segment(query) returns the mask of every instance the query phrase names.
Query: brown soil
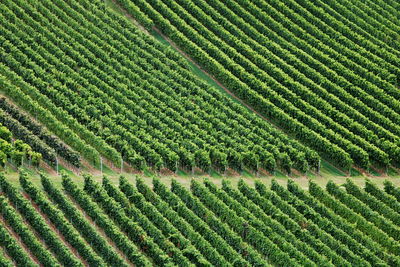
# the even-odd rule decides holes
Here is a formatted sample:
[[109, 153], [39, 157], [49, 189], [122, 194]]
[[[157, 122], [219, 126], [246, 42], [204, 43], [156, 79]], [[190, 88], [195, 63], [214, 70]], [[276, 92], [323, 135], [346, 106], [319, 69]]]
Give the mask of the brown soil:
[[193, 170], [193, 172], [192, 173], [197, 176], [200, 176], [209, 177], [208, 173], [205, 173], [202, 169], [198, 167], [194, 167]]
[[172, 176], [176, 177], [176, 176], [175, 172], [174, 172], [167, 168], [162, 168], [159, 173], [164, 176]]
[[233, 169], [231, 168], [227, 168], [225, 174], [225, 176], [232, 177], [236, 177], [240, 176], [240, 173], [239, 173]]
[[45, 162], [43, 160], [40, 164], [40, 168], [43, 168], [46, 172], [47, 173], [50, 175], [54, 175], [53, 176], [57, 175], [57, 171], [52, 167]]
[[305, 176], [304, 173], [300, 172], [301, 171], [292, 168], [291, 171], [291, 176], [299, 177], [303, 177]]
[[[63, 166], [74, 173], [79, 175], [80, 173], [80, 168], [78, 168], [74, 166], [65, 160], [64, 158], [58, 157], [59, 164]], [[81, 164], [83, 164], [82, 158], [81, 160]]]
[[379, 175], [383, 177], [387, 177], [388, 176], [385, 169], [375, 168], [377, 167], [372, 167], [371, 169], [378, 173], [379, 173]]
[[[82, 158], [81, 160], [82, 168], [83, 168], [88, 171], [88, 172], [93, 174], [98, 175], [100, 174], [100, 170], [97, 170], [93, 165], [89, 163], [86, 159]], [[81, 168], [79, 171], [79, 174], [81, 174]]]
[[262, 177], [268, 176], [272, 176], [272, 174], [266, 170], [261, 168], [260, 168], [258, 172], [259, 176], [264, 176]]
[[364, 176], [371, 176], [365, 169], [355, 166], [352, 167], [357, 170], [359, 172]]

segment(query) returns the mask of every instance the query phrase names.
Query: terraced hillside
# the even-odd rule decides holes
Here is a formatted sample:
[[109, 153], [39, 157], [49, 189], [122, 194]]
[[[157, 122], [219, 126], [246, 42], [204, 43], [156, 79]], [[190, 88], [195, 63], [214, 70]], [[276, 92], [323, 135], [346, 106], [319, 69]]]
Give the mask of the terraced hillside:
[[367, 169], [372, 165], [385, 166], [398, 163], [400, 154], [400, 92], [399, 87], [400, 73], [399, 28], [399, 3], [391, 0], [338, 0], [323, 1], [293, 0], [233, 0], [214, 1], [196, 0], [123, 0], [118, 0], [120, 4], [143, 25], [150, 29], [156, 27], [230, 90], [298, 139], [335, 163], [345, 168], [353, 164]]
[[203, 182], [191, 180], [190, 190], [173, 180], [170, 188], [157, 178], [153, 180], [153, 186], [149, 186], [140, 178], [136, 178], [135, 184], [121, 176], [118, 186], [105, 177], [100, 184], [89, 176], [84, 176], [84, 188], [79, 187], [71, 178], [64, 174], [62, 178], [62, 190], [45, 175], [41, 176], [42, 187], [35, 186], [26, 173], [22, 173], [19, 180], [22, 192], [14, 186], [1, 173], [0, 178], [0, 227], [1, 263], [7, 266], [14, 264], [21, 266], [149, 266], [153, 265], [190, 266], [378, 266], [400, 266], [399, 248], [400, 214], [398, 194], [400, 190], [388, 181], [383, 191], [368, 180], [363, 189], [349, 180], [341, 187], [330, 181], [324, 189], [311, 181], [307, 192], [290, 179], [287, 188], [273, 181], [270, 188], [260, 182], [256, 182], [254, 187], [240, 181], [236, 187], [224, 180], [221, 188], [207, 180]]
[[[73, 165], [79, 166], [79, 157], [74, 151], [97, 167], [104, 157], [108, 164], [123, 167], [124, 161], [139, 171], [149, 167], [157, 171], [166, 168], [175, 171], [180, 168], [190, 171], [197, 167], [206, 171], [211, 168], [223, 172], [229, 167], [236, 170], [247, 169], [255, 171], [263, 169], [272, 173], [277, 167], [289, 173], [293, 167], [305, 174], [308, 169], [319, 169], [320, 157], [315, 151], [291, 139], [255, 114], [197, 77], [191, 70], [187, 62], [181, 56], [138, 29], [133, 23], [109, 10], [102, 1], [46, 1], [7, 0], [1, 2], [0, 53], [0, 88], [3, 93], [67, 144], [68, 148], [55, 143], [51, 146], [54, 152], [63, 157]], [[41, 139], [48, 144], [53, 141], [42, 135]], [[49, 155], [48, 160], [53, 162], [54, 156]]]

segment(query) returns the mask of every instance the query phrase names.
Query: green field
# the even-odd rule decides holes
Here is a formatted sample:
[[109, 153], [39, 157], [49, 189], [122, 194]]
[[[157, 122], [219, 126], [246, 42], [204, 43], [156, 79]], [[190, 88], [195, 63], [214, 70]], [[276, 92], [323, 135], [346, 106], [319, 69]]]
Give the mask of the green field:
[[[340, 4], [304, 3], [296, 4], [288, 0], [287, 5], [278, 12], [275, 6], [267, 12], [268, 4], [258, 0], [246, 7], [242, 1], [233, 2], [225, 7], [220, 4], [196, 0], [192, 4], [168, 1], [158, 3], [137, 1], [76, 2], [58, 1], [53, 4], [47, 1], [26, 5], [24, 1], [11, 2], [6, 0], [2, 5], [5, 17], [3, 32], [2, 91], [12, 103], [24, 109], [48, 130], [58, 136], [72, 151], [57, 147], [43, 135], [37, 136], [51, 147], [43, 151], [53, 150], [63, 158], [61, 165], [98, 168], [102, 160], [105, 167], [120, 166], [122, 162], [139, 171], [152, 172], [167, 169], [177, 173], [190, 172], [197, 167], [208, 173], [224, 173], [228, 167], [242, 174], [263, 172], [301, 176], [308, 173], [312, 177], [319, 167], [321, 173], [357, 176], [364, 173], [375, 177], [387, 172], [392, 176], [397, 174], [397, 159], [400, 152], [398, 128], [396, 77], [398, 68], [393, 61], [397, 55], [390, 41], [379, 51], [374, 50], [384, 36], [396, 38], [389, 34], [397, 28], [396, 22], [384, 26], [389, 29], [384, 34], [378, 35], [367, 27], [358, 34], [371, 37], [360, 50], [355, 50], [353, 37], [348, 35], [349, 25], [342, 24], [346, 47], [342, 58], [349, 58], [348, 62], [338, 62], [341, 71], [327, 58], [336, 55], [343, 45], [328, 41], [324, 38], [331, 33], [331, 25], [345, 18], [350, 21], [354, 20]], [[296, 31], [303, 26], [309, 36], [315, 27], [304, 23], [304, 18], [325, 11], [333, 17], [324, 18], [316, 16], [313, 20], [321, 20], [328, 28], [317, 33], [305, 43]], [[283, 31], [284, 35], [276, 39], [275, 48], [261, 47], [262, 43], [278, 33], [284, 23], [282, 15], [291, 10], [297, 11], [285, 19], [297, 22], [291, 32]], [[325, 68], [315, 69], [314, 61], [307, 66], [303, 52], [316, 53], [315, 64], [325, 63]], [[22, 120], [14, 112], [13, 117], [34, 135], [36, 126], [26, 125], [27, 119]], [[277, 28], [267, 30], [259, 21], [275, 19]], [[353, 80], [355, 91], [344, 92], [340, 85], [340, 80], [347, 85]], [[55, 165], [54, 155], [45, 155], [44, 161], [54, 169]], [[289, 68], [289, 58], [280, 53], [285, 51], [298, 63], [295, 68]], [[316, 40], [320, 40], [323, 48], [318, 54], [316, 48], [308, 49]], [[371, 23], [384, 24], [381, 18], [374, 17], [358, 27]], [[224, 70], [223, 56], [237, 68]], [[33, 40], [25, 32], [37, 28], [41, 29]], [[299, 48], [292, 50], [294, 45], [283, 41], [292, 35]], [[233, 77], [240, 65], [249, 76], [237, 75], [238, 79]], [[329, 12], [336, 8], [344, 12], [341, 17], [335, 17]], [[351, 5], [362, 14], [362, 5], [356, 1]], [[317, 86], [312, 79], [326, 79], [326, 84]], [[246, 15], [242, 21], [230, 15], [234, 13]], [[280, 80], [282, 75], [295, 75], [287, 81]], [[48, 73], [48, 68], [59, 68], [60, 72]], [[382, 8], [392, 11], [393, 7], [382, 3]], [[210, 46], [206, 46], [204, 34], [208, 34]], [[34, 11], [43, 15], [35, 22]], [[83, 162], [75, 157], [67, 157], [79, 153]], [[182, 12], [182, 18], [174, 17], [175, 12]], [[272, 92], [259, 82], [271, 85]], [[53, 22], [55, 27], [47, 28], [48, 22]], [[263, 65], [269, 57], [272, 65]], [[264, 10], [258, 15], [254, 14], [254, 10]], [[15, 17], [16, 12], [22, 12], [23, 16]], [[219, 57], [207, 57], [215, 52]], [[260, 92], [253, 90], [258, 83]], [[211, 14], [209, 18], [204, 15], [207, 10]], [[295, 106], [286, 105], [289, 99]], [[349, 72], [350, 67], [354, 68], [355, 74]], [[271, 76], [270, 71], [275, 71], [277, 76]], [[217, 25], [227, 25], [225, 30]], [[354, 100], [355, 107], [348, 105]], [[365, 12], [374, 12], [365, 7]], [[59, 58], [50, 55], [55, 52]], [[192, 5], [193, 9], [184, 10]]]
[[39, 178], [23, 171], [17, 179], [14, 175], [0, 176], [0, 210], [4, 224], [0, 226], [0, 232], [3, 238], [0, 243], [8, 256], [3, 257], [2, 263], [10, 263], [11, 259], [18, 265], [33, 266], [37, 264], [77, 266], [93, 265], [108, 266], [124, 266], [135, 265], [146, 266], [171, 264], [175, 266], [223, 266], [227, 265], [254, 266], [286, 265], [293, 266], [384, 265], [397, 266], [400, 261], [397, 248], [399, 244], [400, 188], [387, 181], [382, 189], [370, 181], [360, 187], [349, 178], [341, 188], [330, 180], [325, 188], [310, 180], [308, 191], [291, 179], [283, 185], [276, 180], [269, 181], [257, 180], [253, 185], [243, 179], [185, 179], [124, 177], [99, 179], [86, 174], [83, 179], [62, 174], [62, 179], [43, 175]]
[[0, 266], [324, 266], [400, 266], [400, 4], [393, 0], [218, 0], [2, 0], [0, 4]]

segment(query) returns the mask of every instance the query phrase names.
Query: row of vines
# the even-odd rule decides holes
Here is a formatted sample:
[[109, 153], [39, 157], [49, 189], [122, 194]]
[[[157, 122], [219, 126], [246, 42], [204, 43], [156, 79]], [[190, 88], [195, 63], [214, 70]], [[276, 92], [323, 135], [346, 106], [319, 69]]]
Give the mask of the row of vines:
[[[400, 73], [400, 54], [398, 50], [399, 26], [398, 20], [389, 18], [398, 16], [398, 10], [385, 1], [360, 1], [352, 0], [330, 1], [306, 1], [284, 0], [269, 1], [257, 0], [253, 1], [235, 0], [212, 1], [196, 0], [163, 1], [126, 0], [117, 2], [149, 30], [155, 27], [167, 36], [185, 52], [234, 93], [296, 138], [340, 166], [347, 168], [353, 164], [367, 169], [372, 165], [385, 166], [398, 163], [400, 152], [400, 92], [398, 88]], [[379, 7], [380, 13], [374, 7]]]
[[0, 247], [4, 248], [6, 263], [11, 261], [24, 266], [35, 266], [39, 264], [47, 266], [128, 266], [132, 264], [140, 266], [270, 266], [274, 265], [299, 266], [398, 266], [400, 262], [399, 248], [400, 244], [399, 202], [396, 198], [399, 188], [387, 181], [383, 190], [368, 180], [363, 188], [349, 180], [341, 187], [329, 181], [325, 190], [310, 180], [309, 191], [304, 190], [290, 179], [286, 188], [274, 180], [269, 187], [257, 180], [254, 187], [241, 180], [237, 186], [224, 179], [221, 187], [208, 180], [203, 181], [191, 180], [190, 189], [174, 180], [170, 187], [156, 177], [151, 186], [137, 176], [135, 183], [124, 177], [120, 177], [119, 184], [105, 176], [101, 183], [89, 175], [83, 176], [83, 188], [63, 172], [62, 179], [62, 188], [43, 174], [40, 178], [43, 190], [36, 185], [37, 179], [22, 172], [19, 179], [22, 193], [1, 173], [0, 178], [0, 222]]
[[[14, 130], [16, 129], [12, 127], [3, 122], [6, 118], [0, 111], [0, 166], [5, 167], [7, 163], [11, 163], [13, 166], [18, 167], [24, 164], [24, 162], [28, 162], [30, 166], [31, 165], [37, 167], [39, 166], [43, 157], [47, 155], [46, 152], [38, 141], [35, 136], [27, 136], [27, 138], [24, 136], [19, 136], [19, 132]], [[21, 138], [21, 140], [15, 138]]]
[[[0, 84], [3, 91], [19, 106], [23, 108], [67, 144], [71, 150], [22, 117], [15, 118], [53, 149], [48, 154], [49, 161], [55, 152], [74, 165], [79, 165], [79, 157], [73, 150], [97, 166], [103, 156], [116, 166], [120, 166], [124, 161], [139, 171], [149, 167], [158, 170], [165, 168], [175, 171], [180, 168], [190, 171], [197, 167], [205, 171], [213, 169], [223, 172], [229, 168], [237, 170], [248, 169], [254, 171], [262, 169], [272, 173], [279, 168], [290, 174], [292, 167], [304, 173], [311, 169], [319, 169], [320, 157], [316, 152], [287, 137], [270, 124], [195, 76], [184, 59], [175, 52], [142, 33], [126, 19], [111, 12], [100, 3], [95, 4], [89, 1], [10, 1], [0, 3], [1, 15]], [[1, 104], [11, 116], [16, 113]]]

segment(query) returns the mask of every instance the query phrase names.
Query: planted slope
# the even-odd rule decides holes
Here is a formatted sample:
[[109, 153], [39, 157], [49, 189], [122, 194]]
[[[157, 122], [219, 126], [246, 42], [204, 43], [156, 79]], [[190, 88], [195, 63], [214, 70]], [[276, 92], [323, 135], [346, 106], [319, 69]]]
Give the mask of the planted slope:
[[[28, 162], [37, 168], [40, 164], [42, 157], [44, 157], [51, 163], [52, 163], [51, 159], [55, 159], [55, 155], [51, 149], [41, 141], [36, 135], [32, 134], [17, 122], [0, 111], [0, 166], [5, 167], [6, 163], [10, 163], [17, 168], [24, 164], [24, 162]], [[16, 139], [21, 138], [22, 140]]]
[[[23, 112], [5, 98], [0, 98], [0, 108], [2, 111], [3, 115], [1, 119], [2, 123], [6, 122], [10, 124], [10, 128], [13, 128], [13, 132], [16, 137], [33, 134], [37, 136], [41, 140], [51, 148], [55, 150], [53, 151], [64, 158], [67, 162], [71, 164], [75, 167], [80, 167], [80, 158], [79, 154], [68, 147], [57, 137], [50, 133], [46, 128], [39, 124], [29, 116]], [[54, 158], [50, 161], [54, 163]]]
[[319, 157], [315, 152], [292, 140], [263, 120], [195, 76], [190, 70], [184, 59], [174, 52], [138, 30], [126, 18], [116, 15], [99, 3], [90, 1], [28, 1], [20, 0], [1, 2], [1, 55], [0, 68], [2, 72], [0, 79], [3, 90], [17, 103], [35, 116], [53, 132], [74, 149], [97, 165], [101, 154], [119, 166], [122, 159], [138, 169], [144, 169], [147, 165], [157, 170], [166, 167], [174, 171], [179, 167], [191, 170], [196, 166], [206, 170], [212, 167], [222, 171], [229, 167], [237, 169], [248, 168], [252, 170], [263, 168], [273, 172], [277, 166], [289, 171], [293, 167], [303, 172], [318, 167]]
[[400, 151], [400, 93], [398, 86], [400, 75], [400, 54], [398, 50], [399, 24], [396, 19], [389, 19], [400, 15], [398, 10], [385, 1], [360, 1], [356, 0], [326, 1], [265, 0], [244, 1], [167, 0], [157, 1], [132, 0], [119, 2], [135, 17], [147, 27], [155, 26], [165, 34], [185, 52], [234, 93], [300, 140], [341, 166], [348, 167], [353, 164], [366, 168], [373, 164], [385, 166], [398, 162]]
[[148, 186], [141, 178], [136, 177], [136, 184], [121, 176], [118, 186], [105, 176], [102, 184], [85, 175], [83, 190], [69, 177], [63, 173], [62, 181], [64, 192], [56, 187], [48, 177], [42, 175], [41, 179], [44, 191], [34, 185], [28, 175], [22, 173], [19, 179], [24, 193], [19, 192], [4, 176], [0, 174], [0, 188], [3, 194], [0, 198], [0, 214], [2, 218], [0, 228], [2, 238], [0, 245], [6, 254], [6, 258], [20, 264], [32, 266], [39, 264], [48, 265], [89, 266], [127, 266], [131, 264], [139, 266], [162, 266], [166, 265], [181, 266], [273, 266], [277, 265], [294, 266], [394, 266], [400, 265], [398, 226], [395, 220], [397, 213], [379, 197], [372, 196], [372, 192], [378, 192], [382, 196], [386, 193], [368, 183], [365, 190], [348, 181], [343, 189], [329, 181], [326, 190], [310, 182], [310, 191], [303, 190], [293, 181], [289, 181], [287, 189], [273, 180], [270, 188], [258, 181], [253, 187], [242, 181], [235, 187], [225, 179], [221, 188], [207, 180], [203, 182], [191, 180], [190, 190], [173, 179], [170, 188], [157, 178], [153, 179], [153, 187]]

